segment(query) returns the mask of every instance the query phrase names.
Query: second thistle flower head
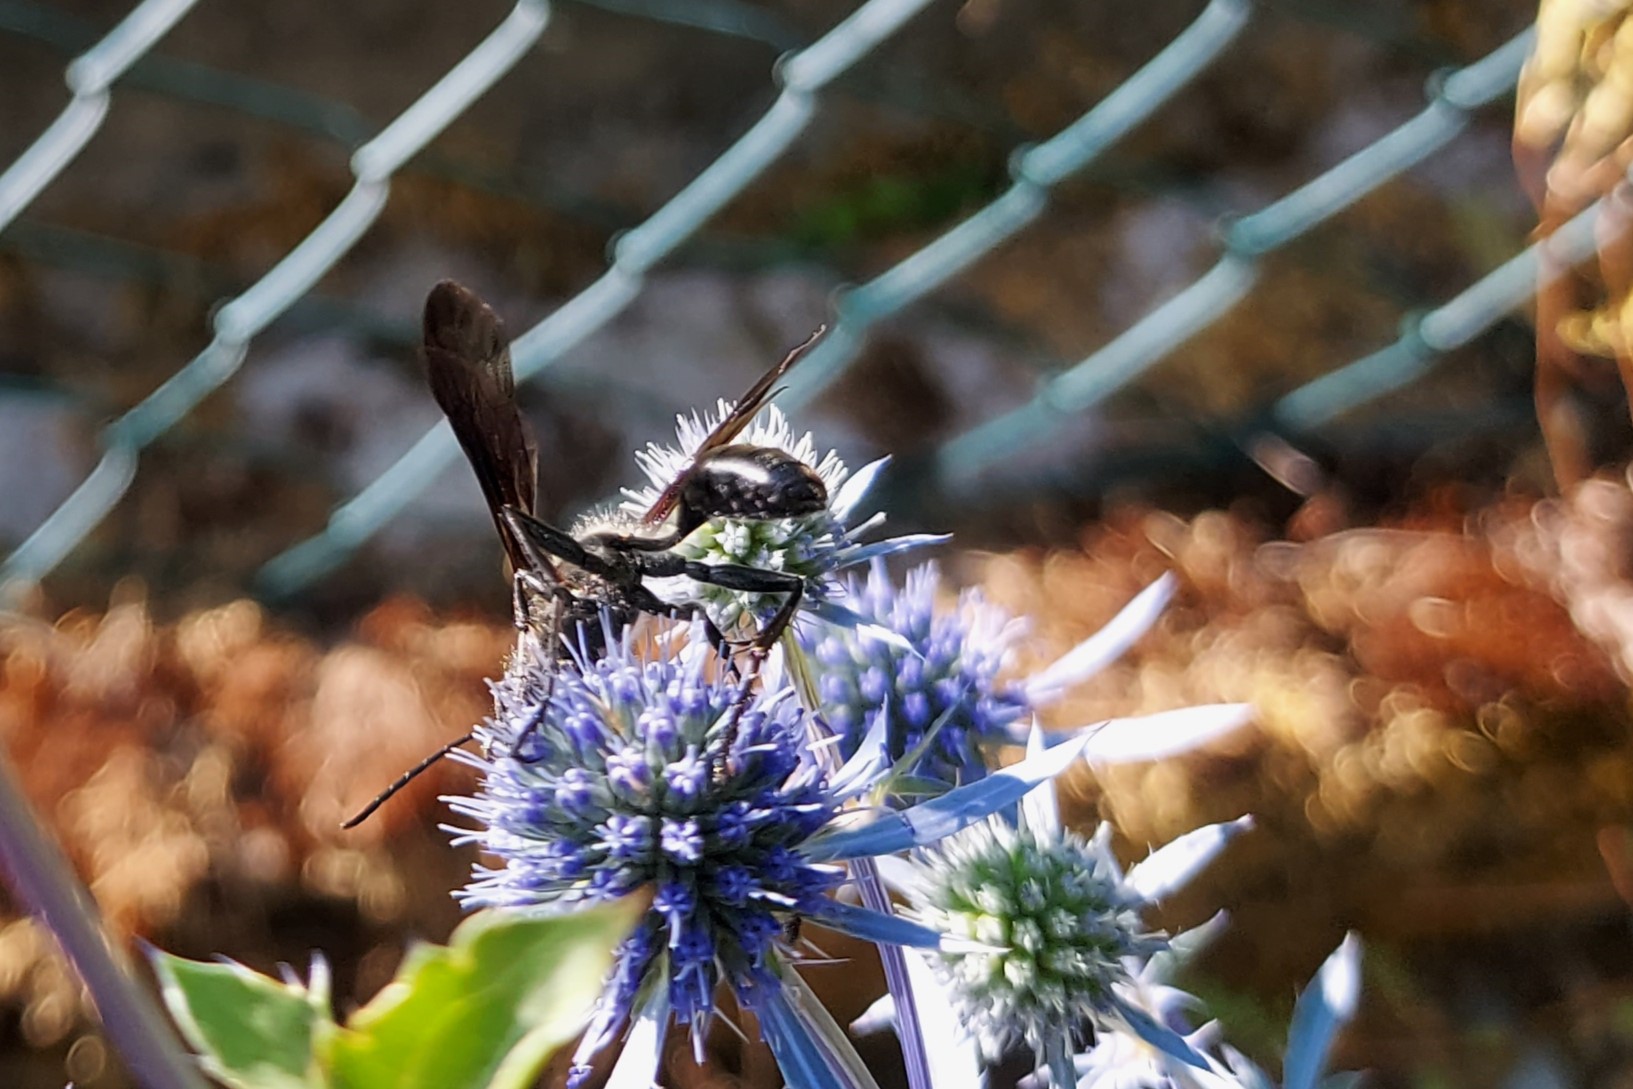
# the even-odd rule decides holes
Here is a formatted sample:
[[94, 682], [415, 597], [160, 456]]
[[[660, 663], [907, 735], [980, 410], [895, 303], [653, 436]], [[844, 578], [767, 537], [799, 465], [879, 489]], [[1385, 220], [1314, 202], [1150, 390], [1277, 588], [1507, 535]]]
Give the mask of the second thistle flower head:
[[[1250, 816], [1184, 833], [1125, 872], [1110, 849], [1110, 826], [1104, 825], [1087, 841], [1062, 825], [1053, 783], [1032, 790], [1015, 811], [996, 816], [918, 852], [915, 863], [897, 877], [922, 924], [973, 937], [980, 947], [942, 950], [927, 961], [935, 983], [925, 994], [948, 1054], [969, 1056], [964, 1066], [994, 1061], [1023, 1040], [1054, 1085], [1083, 1087], [1073, 1074], [1073, 1055], [1091, 1028], [1102, 1043], [1122, 1032], [1172, 1057], [1183, 1066], [1206, 1073], [1207, 1061], [1175, 1030], [1159, 1022], [1166, 1009], [1144, 1010], [1147, 997], [1169, 1006], [1177, 993], [1146, 986], [1145, 974], [1154, 957], [1177, 948], [1167, 935], [1147, 929], [1141, 914], [1200, 873], [1229, 842], [1254, 826]], [[1119, 1073], [1131, 1068], [1123, 1052], [1106, 1049], [1095, 1061], [1116, 1059]], [[1045, 752], [1042, 735], [1034, 729], [1027, 743], [1033, 753]], [[1132, 1078], [1113, 1078], [1116, 1085], [1144, 1084]]]
[[800, 753], [806, 716], [788, 689], [755, 696], [743, 712], [729, 742], [724, 728], [740, 684], [709, 669], [706, 642], [699, 637], [688, 649], [646, 659], [632, 652], [628, 639], [608, 637], [606, 654], [558, 666], [526, 637], [504, 678], [494, 685], [495, 713], [475, 731], [485, 756], [477, 760], [485, 777], [477, 797], [452, 800], [455, 809], [479, 825], [466, 834], [498, 863], [480, 868], [460, 897], [468, 906], [555, 909], [621, 897], [649, 887], [654, 899], [646, 920], [623, 946], [602, 1015], [615, 1026], [629, 1015], [637, 994], [652, 972], [666, 980], [668, 1005], [678, 1020], [700, 1026], [713, 1011], [715, 985], [723, 978], [741, 991], [769, 982], [788, 913], [819, 912], [823, 894], [840, 880], [840, 869], [808, 861], [799, 846], [836, 812], [820, 771]]
[[896, 643], [861, 630], [833, 627], [801, 641], [816, 662], [823, 705], [847, 756], [883, 720], [885, 744], [892, 761], [901, 759], [935, 733], [915, 772], [950, 784], [965, 780], [984, 766], [983, 748], [1015, 740], [1015, 726], [1031, 708], [1023, 687], [1001, 681], [999, 675], [1024, 626], [971, 590], [961, 595], [957, 609], [938, 613], [935, 608], [940, 576], [933, 564], [911, 570], [904, 589], [897, 591], [880, 561], [875, 563], [865, 581], [850, 583], [847, 603], [863, 617], [901, 637]]
[[1047, 835], [996, 818], [973, 827], [927, 851], [914, 904], [917, 918], [929, 927], [981, 943], [985, 950], [941, 954], [934, 968], [959, 1017], [990, 1062], [1021, 1041], [1040, 1052], [1062, 1033], [1087, 1024], [1112, 1007], [1113, 988], [1127, 979], [1126, 957], [1145, 958], [1165, 947], [1165, 939], [1146, 930], [1140, 916], [1144, 900], [1127, 888], [1104, 831], [1091, 842], [1069, 832]]

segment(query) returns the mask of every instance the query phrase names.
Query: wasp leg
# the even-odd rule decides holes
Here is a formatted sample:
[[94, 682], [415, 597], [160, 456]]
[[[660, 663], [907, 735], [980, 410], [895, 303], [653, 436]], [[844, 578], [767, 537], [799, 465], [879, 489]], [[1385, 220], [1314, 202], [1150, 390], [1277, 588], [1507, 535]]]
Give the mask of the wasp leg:
[[521, 569], [515, 572], [512, 584], [513, 623], [519, 631], [535, 630], [534, 619], [535, 599], [550, 599], [557, 604], [555, 615], [559, 617], [563, 609], [574, 599], [571, 591], [559, 583], [546, 580], [534, 570]]
[[[531, 712], [512, 742], [508, 753], [509, 757], [522, 763], [535, 763], [521, 752], [526, 742], [530, 740], [542, 724], [553, 695], [553, 691], [556, 678], [556, 669], [551, 669], [547, 678], [545, 691], [541, 699]], [[559, 612], [557, 627], [559, 628]]]
[[631, 603], [640, 611], [659, 616], [665, 616], [680, 620], [697, 619], [702, 622], [705, 637], [731, 677], [736, 678], [741, 674], [734, 657], [735, 643], [721, 631], [708, 615], [703, 604], [696, 602], [673, 603], [663, 600], [644, 586], [636, 586], [630, 593]]
[[734, 564], [707, 564], [687, 560], [679, 572], [695, 580], [728, 589], [762, 593], [782, 593], [787, 597], [772, 618], [750, 643], [751, 652], [758, 651], [763, 657], [778, 640], [794, 618], [803, 599], [805, 580], [798, 575]]
[[515, 536], [519, 547], [528, 560], [530, 567], [549, 571], [552, 566], [547, 557], [554, 556], [594, 575], [613, 580], [622, 580], [628, 573], [590, 551], [580, 542], [569, 534], [515, 507], [505, 507], [500, 515]]
[[[539, 639], [542, 649], [557, 662], [563, 657], [560, 646], [566, 610], [574, 598], [570, 590], [556, 582], [545, 581], [535, 570], [524, 569], [516, 571], [513, 583], [513, 621], [518, 630], [533, 633]], [[542, 708], [548, 704], [554, 686], [556, 666], [551, 665], [540, 713], [531, 716], [510, 746], [509, 756], [522, 761], [521, 750], [542, 719]], [[550, 598], [555, 606], [550, 612], [547, 625], [538, 625], [534, 613], [537, 599]], [[518, 541], [526, 540], [518, 533]]]
[[700, 604], [693, 607], [703, 623], [706, 637], [713, 647], [729, 676], [735, 679], [740, 679], [741, 673], [736, 661], [734, 654], [736, 644], [718, 628]]
[[725, 588], [753, 592], [786, 594], [785, 600], [771, 619], [750, 642], [748, 666], [741, 672], [742, 683], [727, 716], [716, 757], [716, 776], [724, 773], [729, 755], [736, 742], [740, 719], [752, 697], [753, 686], [771, 650], [792, 622], [803, 599], [805, 583], [803, 578], [788, 573], [730, 564], [712, 565], [688, 560], [680, 572], [696, 580]]
[[542, 645], [551, 657], [544, 692], [537, 706], [512, 741], [508, 754], [511, 758], [523, 762], [530, 762], [523, 754], [524, 747], [541, 724], [552, 697], [558, 669], [563, 656], [560, 647], [568, 606], [574, 599], [570, 591], [558, 584], [544, 584], [529, 572], [518, 572], [516, 582], [519, 594], [524, 581], [536, 592], [541, 592], [553, 598], [555, 607], [551, 610], [547, 624], [541, 632], [534, 627], [530, 610], [525, 622], [529, 630], [537, 631]]
[[360, 811], [341, 825], [342, 829], [352, 829], [366, 820], [387, 801], [433, 765], [473, 739], [473, 734], [467, 734], [450, 742], [420, 761], [379, 794]]
[[609, 547], [622, 551], [627, 551], [651, 553], [667, 551], [679, 543], [687, 534], [677, 529], [662, 537], [652, 537], [604, 532], [589, 535], [584, 539], [586, 543]]

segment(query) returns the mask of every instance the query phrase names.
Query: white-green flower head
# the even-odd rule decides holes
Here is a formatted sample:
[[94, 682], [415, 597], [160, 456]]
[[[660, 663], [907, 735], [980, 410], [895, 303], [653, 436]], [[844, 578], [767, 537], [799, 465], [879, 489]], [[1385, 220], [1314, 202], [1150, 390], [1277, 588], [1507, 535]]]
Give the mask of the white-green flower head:
[[[732, 564], [799, 575], [806, 583], [804, 609], [848, 627], [857, 619], [831, 599], [840, 592], [836, 572], [875, 556], [945, 539], [941, 536], [917, 535], [863, 544], [858, 538], [884, 521], [882, 513], [853, 522], [854, 511], [889, 459], [878, 459], [853, 474], [834, 450], [821, 453], [811, 433], [797, 434], [779, 408], [768, 406], [734, 440], [735, 444], [779, 449], [811, 468], [822, 482], [828, 498], [826, 508], [805, 516], [767, 519], [716, 518], [701, 525], [676, 547], [687, 558], [710, 564]], [[625, 489], [624, 512], [641, 515], [651, 508], [665, 489], [691, 466], [698, 449], [731, 410], [731, 403], [721, 399], [712, 414], [677, 416], [677, 440], [674, 446], [652, 443], [634, 456], [649, 482], [645, 487]], [[765, 622], [783, 602], [782, 594], [734, 590], [681, 578], [649, 580], [655, 592], [669, 601], [701, 601], [718, 627], [728, 633]]]
[[934, 968], [957, 1013], [989, 1062], [996, 1061], [1020, 1041], [1037, 1050], [1064, 1035], [1074, 1037], [1113, 1008], [1114, 989], [1128, 981], [1128, 958], [1144, 958], [1165, 948], [1164, 936], [1147, 930], [1140, 916], [1146, 901], [1125, 883], [1123, 871], [1109, 848], [1109, 827], [1104, 826], [1092, 841], [1072, 833], [1043, 834], [996, 819], [970, 828], [925, 853], [919, 872], [922, 882], [914, 902], [915, 914], [926, 926], [980, 943], [986, 950], [939, 954]]
[[[1152, 1069], [1185, 1071], [1175, 1086], [1240, 1089], [1212, 1081], [1211, 1059], [1200, 1050], [1207, 1037], [1193, 1035], [1174, 1015], [1192, 999], [1165, 986], [1170, 968], [1216, 932], [1222, 919], [1170, 938], [1142, 928], [1139, 915], [1189, 883], [1234, 839], [1254, 826], [1249, 816], [1187, 832], [1123, 873], [1111, 851], [1105, 825], [1088, 842], [1063, 828], [1051, 783], [1027, 793], [1016, 812], [1007, 813], [916, 853], [914, 862], [888, 860], [888, 878], [925, 922], [978, 943], [978, 947], [940, 951], [908, 965], [915, 994], [911, 1015], [927, 1041], [936, 1089], [986, 1089], [980, 1068], [1023, 1040], [1032, 1052], [1036, 1071], [1052, 1085], [1091, 1089], [1174, 1088], [1142, 1078]], [[894, 1022], [904, 1032], [895, 1002], [886, 998], [858, 1022], [858, 1029]], [[1029, 740], [1029, 764], [1047, 752], [1036, 730]], [[1109, 1065], [1111, 1080], [1085, 1083], [1081, 1075]], [[1095, 1045], [1090, 1053], [1077, 1053], [1092, 1028]], [[1165, 1056], [1157, 1068], [1145, 1061], [1153, 1051]], [[1023, 1089], [1045, 1084], [1036, 1076], [1022, 1081]], [[1122, 1035], [1134, 1044], [1111, 1046]]]

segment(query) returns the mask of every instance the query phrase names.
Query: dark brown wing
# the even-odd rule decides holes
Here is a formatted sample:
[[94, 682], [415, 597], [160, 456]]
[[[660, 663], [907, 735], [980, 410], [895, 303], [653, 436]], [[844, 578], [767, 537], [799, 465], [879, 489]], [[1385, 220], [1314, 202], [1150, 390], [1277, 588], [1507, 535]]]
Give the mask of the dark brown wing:
[[[823, 324], [804, 342], [794, 348], [776, 365], [759, 378], [733, 405], [732, 409], [720, 423], [703, 441], [693, 455], [693, 467], [711, 450], [730, 444], [755, 416], [779, 391], [774, 386], [827, 330]], [[691, 466], [667, 486], [643, 517], [643, 524], [654, 525], [662, 522], [673, 510], [692, 468]]]
[[536, 507], [536, 448], [531, 432], [517, 407], [509, 347], [502, 320], [486, 303], [460, 284], [447, 280], [437, 283], [426, 299], [424, 318], [424, 349], [431, 393], [447, 417], [477, 477], [509, 557], [517, 570], [532, 569], [500, 514], [508, 506], [533, 515]]

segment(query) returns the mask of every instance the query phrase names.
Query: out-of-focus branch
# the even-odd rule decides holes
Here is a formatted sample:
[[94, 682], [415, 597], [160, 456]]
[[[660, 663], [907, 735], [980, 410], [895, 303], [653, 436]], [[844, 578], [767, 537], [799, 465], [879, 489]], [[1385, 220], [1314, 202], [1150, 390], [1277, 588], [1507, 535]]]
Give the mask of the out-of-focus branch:
[[17, 898], [49, 928], [93, 996], [105, 1030], [137, 1082], [148, 1089], [208, 1089], [208, 1085], [184, 1051], [161, 1014], [106, 938], [92, 901], [58, 848], [49, 841], [24, 797], [8, 757], [0, 753], [0, 863], [6, 882]]

